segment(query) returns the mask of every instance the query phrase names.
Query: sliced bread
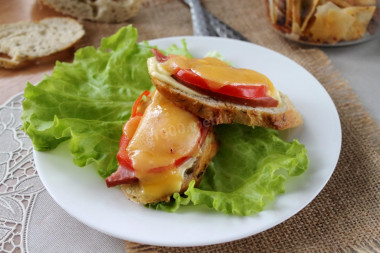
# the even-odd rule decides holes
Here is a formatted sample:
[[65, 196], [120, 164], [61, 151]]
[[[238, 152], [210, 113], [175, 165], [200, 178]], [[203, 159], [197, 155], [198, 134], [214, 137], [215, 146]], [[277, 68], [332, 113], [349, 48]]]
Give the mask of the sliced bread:
[[212, 98], [206, 95], [200, 94], [189, 93], [179, 87], [175, 87], [154, 77], [152, 77], [153, 84], [161, 94], [178, 106], [200, 117], [210, 121], [211, 124], [223, 124], [238, 123], [251, 126], [259, 126], [281, 130], [298, 126], [298, 125], [302, 124], [302, 118], [298, 111], [297, 111], [288, 97], [280, 92], [281, 104], [277, 107], [253, 107], [227, 102]]
[[125, 21], [131, 18], [136, 15], [139, 9], [141, 0], [74, 0], [40, 0], [41, 3], [52, 8], [58, 12], [75, 17], [81, 19], [104, 22], [109, 23], [117, 23]]
[[33, 61], [62, 51], [69, 48], [82, 38], [85, 32], [81, 24], [70, 18], [55, 17], [53, 18], [47, 18], [37, 22], [32, 21], [7, 24], [0, 25], [0, 55], [0, 66], [6, 68], [15, 68], [22, 67], [30, 61]]

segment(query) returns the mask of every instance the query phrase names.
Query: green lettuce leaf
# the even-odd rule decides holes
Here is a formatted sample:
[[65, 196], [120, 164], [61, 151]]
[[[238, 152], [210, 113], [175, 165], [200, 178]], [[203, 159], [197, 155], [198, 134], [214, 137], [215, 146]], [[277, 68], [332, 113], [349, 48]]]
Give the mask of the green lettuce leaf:
[[57, 63], [51, 76], [47, 76], [35, 86], [28, 83], [24, 92], [23, 112], [22, 117], [24, 130], [32, 140], [36, 150], [44, 151], [52, 149], [64, 141], [70, 140], [70, 148], [75, 164], [79, 166], [84, 166], [95, 161], [98, 172], [102, 177], [106, 177], [116, 170], [117, 166], [116, 155], [123, 125], [129, 117], [133, 103], [143, 90], [149, 90], [152, 86], [146, 63], [147, 58], [153, 56], [150, 46], [146, 43], [137, 44], [137, 30], [131, 26], [120, 29], [117, 33], [110, 37], [103, 39], [99, 48], [87, 47], [81, 49], [76, 52], [73, 63]]
[[244, 215], [248, 215], [262, 211], [265, 205], [277, 195], [284, 192], [284, 186], [287, 176], [296, 176], [301, 174], [308, 168], [308, 160], [306, 148], [296, 140], [289, 142], [282, 140], [278, 135], [278, 131], [259, 127], [253, 128], [246, 126], [236, 124], [216, 126], [215, 131], [220, 143], [218, 153], [209, 166], [199, 186], [194, 189], [194, 181], [183, 195], [175, 194], [172, 201], [168, 203], [160, 203], [149, 206], [154, 208], [172, 212], [176, 210], [182, 205], [187, 205], [191, 204], [198, 205], [202, 204], [221, 212], [229, 214]]
[[233, 64], [229, 61], [226, 60], [219, 52], [215, 50], [216, 51], [211, 51], [206, 54], [205, 57], [211, 57], [216, 58], [227, 63], [228, 65], [233, 66]]
[[188, 50], [186, 41], [183, 39], [181, 40], [182, 44], [182, 47], [179, 47], [175, 44], [172, 45], [166, 49], [163, 53], [167, 55], [170, 54], [183, 55], [189, 58], [194, 58]]
[[[73, 63], [57, 63], [51, 76], [46, 76], [36, 87], [28, 83], [25, 90], [22, 117], [24, 130], [32, 140], [36, 150], [44, 151], [53, 149], [63, 141], [70, 141], [69, 147], [75, 164], [82, 167], [94, 162], [99, 174], [103, 177], [108, 176], [118, 168], [116, 155], [123, 124], [129, 119], [133, 103], [143, 90], [153, 89], [146, 65], [146, 59], [153, 55], [147, 42], [137, 43], [137, 30], [131, 26], [121, 28], [114, 36], [103, 39], [100, 48], [87, 47], [77, 51]], [[284, 185], [287, 175], [295, 176], [300, 174], [309, 166], [305, 147], [296, 141], [289, 143], [279, 139], [277, 131], [258, 127], [254, 129], [240, 125], [224, 125], [215, 127], [220, 144], [220, 148], [198, 188], [194, 188], [194, 181], [184, 195], [174, 194], [171, 202], [151, 205], [151, 207], [168, 211], [175, 211], [182, 205], [205, 205], [218, 211], [231, 214], [247, 215], [261, 211], [267, 202], [284, 191]], [[165, 50], [164, 53], [180, 54], [191, 57], [184, 39], [181, 47], [174, 45]], [[214, 51], [213, 55], [221, 56]]]

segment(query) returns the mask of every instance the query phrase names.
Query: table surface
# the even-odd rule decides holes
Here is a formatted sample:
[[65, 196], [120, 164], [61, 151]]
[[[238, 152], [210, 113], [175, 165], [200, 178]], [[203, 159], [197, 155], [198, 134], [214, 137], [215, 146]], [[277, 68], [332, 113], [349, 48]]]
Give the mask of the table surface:
[[[380, 125], [380, 101], [379, 97], [380, 91], [380, 38], [378, 37], [367, 42], [356, 45], [343, 47], [325, 48], [321, 48], [330, 58], [334, 66], [340, 71], [343, 78], [347, 80], [365, 107]], [[103, 236], [98, 232], [85, 226], [71, 217], [57, 206], [51, 199], [47, 192], [45, 191], [39, 195], [40, 201], [44, 201], [47, 203], [39, 206], [44, 206], [44, 210], [34, 210], [34, 220], [44, 222], [51, 226], [37, 226], [41, 222], [34, 222], [35, 226], [30, 226], [30, 241], [46, 240], [49, 241], [56, 241], [63, 236], [68, 240], [73, 242], [74, 247], [79, 245], [83, 248], [89, 247], [96, 248], [100, 251], [104, 251], [119, 252], [123, 251], [124, 246], [122, 241], [108, 236]], [[41, 80], [44, 74], [50, 74], [54, 65], [53, 63], [46, 63], [39, 65], [30, 67], [19, 70], [8, 70], [0, 69], [0, 104], [4, 103], [12, 96], [22, 91], [28, 81], [34, 84]], [[44, 17], [58, 15], [54, 11], [44, 8], [29, 0], [1, 1], [2, 6], [0, 13], [0, 24], [18, 21], [24, 19], [30, 19], [37, 20]], [[75, 242], [77, 236], [69, 231], [80, 231], [84, 234], [86, 238], [101, 238], [100, 240], [83, 242]], [[57, 245], [62, 248], [55, 248], [56, 252], [75, 250], [75, 248], [68, 248], [67, 244]], [[46, 248], [39, 248], [38, 244], [29, 244], [33, 246], [30, 251], [39, 252], [46, 250]], [[68, 224], [56, 224], [57, 217], [65, 220]], [[61, 226], [65, 226], [63, 230], [68, 233], [63, 234], [56, 229]], [[43, 238], [35, 238], [33, 237], [42, 234], [46, 237]], [[47, 230], [37, 233], [32, 232], [40, 229]]]
[[380, 90], [380, 36], [364, 43], [352, 46], [329, 48], [321, 48], [329, 57], [336, 68], [340, 71], [343, 78], [347, 80], [361, 101], [363, 105], [370, 113], [379, 125], [380, 123], [380, 96], [379, 98]]

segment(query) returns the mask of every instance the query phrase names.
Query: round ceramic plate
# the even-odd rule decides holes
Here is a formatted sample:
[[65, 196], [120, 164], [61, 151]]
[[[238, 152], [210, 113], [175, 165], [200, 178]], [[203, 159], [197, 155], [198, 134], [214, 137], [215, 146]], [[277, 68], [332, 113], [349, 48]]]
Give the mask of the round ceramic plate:
[[[311, 165], [303, 175], [289, 179], [286, 184], [286, 193], [279, 196], [259, 214], [246, 217], [227, 215], [209, 210], [205, 207], [185, 207], [174, 213], [153, 210], [129, 201], [118, 188], [108, 189], [93, 167], [79, 168], [74, 165], [69, 154], [67, 143], [49, 152], [35, 152], [35, 162], [40, 178], [55, 201], [71, 215], [91, 227], [110, 235], [126, 240], [153, 245], [174, 246], [194, 246], [221, 243], [242, 238], [262, 232], [284, 221], [294, 215], [311, 202], [326, 184], [334, 170], [338, 160], [341, 144], [341, 128], [337, 111], [327, 92], [311, 74], [295, 62], [278, 53], [254, 44], [228, 39], [212, 37], [185, 37], [190, 52], [196, 57], [203, 57], [206, 53], [216, 50], [237, 67], [249, 68], [263, 73], [269, 77], [278, 89], [288, 95], [303, 116], [304, 122], [303, 126], [281, 132], [284, 138], [290, 140], [296, 138], [307, 147]], [[179, 45], [182, 37], [173, 37], [150, 41], [150, 45], [155, 45], [163, 49], [175, 43]]]

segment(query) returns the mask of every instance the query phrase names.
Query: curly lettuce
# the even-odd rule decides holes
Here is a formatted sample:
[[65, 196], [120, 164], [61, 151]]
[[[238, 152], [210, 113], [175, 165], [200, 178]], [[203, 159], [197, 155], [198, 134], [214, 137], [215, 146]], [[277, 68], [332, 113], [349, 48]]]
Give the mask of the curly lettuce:
[[[69, 141], [69, 148], [75, 164], [81, 167], [94, 163], [99, 175], [105, 178], [114, 172], [118, 166], [116, 157], [123, 124], [130, 116], [133, 103], [142, 91], [151, 89], [152, 85], [146, 65], [146, 59], [152, 56], [150, 45], [146, 42], [137, 43], [137, 30], [131, 25], [120, 29], [116, 34], [103, 39], [99, 48], [87, 47], [77, 50], [73, 63], [57, 63], [51, 76], [47, 76], [35, 86], [28, 83], [25, 89], [22, 116], [24, 130], [30, 137], [36, 150], [44, 151], [53, 149], [65, 141]], [[247, 215], [261, 211], [268, 200], [272, 200], [277, 195], [284, 192], [284, 183], [288, 175], [297, 176], [307, 169], [308, 161], [305, 147], [297, 141], [288, 143], [280, 139], [277, 131], [263, 128], [252, 128], [240, 125], [223, 125], [215, 128], [220, 144], [219, 152], [210, 165], [200, 185], [196, 189], [193, 182], [183, 196], [175, 194], [171, 202], [150, 205], [155, 208], [173, 212], [183, 205], [205, 205], [218, 211], [230, 214]], [[181, 54], [191, 57], [184, 40], [181, 48], [174, 44], [163, 52]]]

